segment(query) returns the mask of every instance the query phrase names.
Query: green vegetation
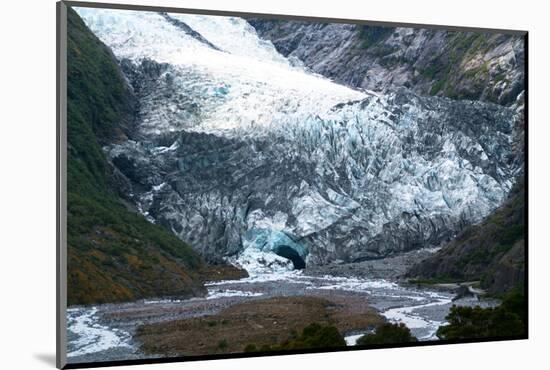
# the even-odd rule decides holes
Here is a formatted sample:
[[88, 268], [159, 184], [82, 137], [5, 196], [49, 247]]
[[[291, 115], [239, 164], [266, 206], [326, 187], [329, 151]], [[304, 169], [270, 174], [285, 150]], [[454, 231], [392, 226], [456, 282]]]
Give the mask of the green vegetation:
[[160, 226], [151, 224], [141, 215], [124, 203], [118, 196], [112, 171], [100, 146], [124, 136], [125, 125], [132, 112], [132, 97], [127, 89], [122, 75], [110, 50], [96, 38], [72, 9], [68, 9], [67, 90], [67, 107], [68, 143], [67, 154], [68, 304], [85, 304], [129, 300], [147, 296], [176, 295], [190, 296], [202, 293], [204, 289], [197, 272], [202, 266], [201, 258], [186, 244]]
[[[485, 248], [471, 248], [457, 263], [457, 268], [461, 269], [473, 266], [489, 266], [484, 272], [483, 268], [478, 268], [479, 272], [478, 276], [481, 283], [482, 287], [490, 288], [495, 271], [499, 268], [499, 261], [507, 256], [511, 252], [514, 247], [522, 252], [524, 248], [523, 243], [525, 228], [523, 216], [524, 210], [524, 198], [523, 191], [521, 191], [500, 209], [485, 219], [478, 229], [477, 228], [470, 238], [477, 238], [479, 233], [485, 232], [489, 234], [489, 240], [490, 244], [485, 245]], [[514, 262], [523, 265], [523, 257]], [[500, 289], [501, 292], [507, 289]]]
[[377, 328], [374, 333], [364, 335], [357, 340], [357, 345], [393, 344], [412, 342], [416, 342], [417, 340], [411, 333], [409, 329], [402, 323], [398, 324], [386, 323]]
[[[479, 97], [472, 95], [482, 90], [481, 88], [488, 78], [488, 66], [486, 62], [481, 65], [468, 70], [464, 70], [463, 65], [475, 55], [487, 49], [489, 42], [487, 34], [460, 32], [449, 32], [447, 37], [448, 41], [443, 49], [427, 64], [426, 68], [419, 71], [423, 78], [434, 81], [429, 92], [430, 95], [441, 95], [457, 98], [466, 98], [475, 99]], [[465, 85], [461, 84], [461, 80], [468, 81]], [[468, 86], [468, 89], [462, 88], [463, 85]]]
[[524, 336], [526, 330], [525, 319], [526, 321], [525, 300], [524, 295], [519, 291], [515, 290], [508, 293], [504, 299], [501, 305], [495, 308], [465, 307], [453, 306], [449, 314], [446, 318], [449, 324], [438, 329], [437, 336], [441, 339], [459, 339]]
[[526, 319], [524, 290], [525, 268], [525, 253], [524, 236], [525, 232], [524, 211], [524, 185], [521, 179], [512, 190], [508, 200], [480, 223], [467, 228], [452, 241], [433, 256], [413, 267], [407, 275], [415, 278], [414, 282], [475, 281], [479, 281], [479, 287], [488, 291], [488, 295], [502, 299], [503, 303], [497, 308], [463, 307], [453, 306], [447, 318], [449, 325], [440, 327], [437, 334], [440, 339], [459, 339], [522, 336], [526, 329]]
[[268, 351], [279, 351], [300, 349], [327, 348], [333, 348], [346, 346], [346, 342], [335, 326], [324, 326], [317, 323], [312, 323], [304, 328], [301, 334], [294, 332], [291, 333], [290, 338], [277, 345], [264, 345], [258, 348], [253, 344], [248, 344], [244, 349], [245, 352], [254, 352], [259, 351], [263, 352]]
[[218, 348], [221, 350], [223, 350], [227, 348], [228, 346], [227, 340], [225, 339], [223, 339], [218, 342]]
[[359, 28], [359, 36], [362, 41], [361, 47], [365, 49], [369, 48], [374, 45], [378, 43], [389, 36], [395, 29], [390, 27], [370, 26], [364, 25]]
[[435, 95], [440, 91], [441, 91], [444, 86], [446, 82], [446, 79], [442, 78], [441, 78], [437, 80], [436, 80], [434, 84], [432, 86], [429, 93], [431, 95]]
[[246, 353], [254, 352], [258, 352], [259, 350], [255, 344], [249, 344], [245, 346], [244, 351]]
[[479, 281], [481, 288], [486, 290], [491, 294], [502, 294], [517, 286], [522, 286], [524, 281], [525, 252], [524, 237], [525, 232], [524, 209], [524, 186], [521, 179], [511, 192], [508, 200], [500, 207], [478, 224], [467, 227], [452, 241], [446, 245], [437, 253], [411, 268], [407, 274], [413, 283], [435, 283]]
[[[167, 320], [139, 325], [136, 331], [136, 338], [141, 344], [141, 351], [151, 354], [193, 356], [226, 353], [281, 351], [305, 348], [332, 348], [345, 346], [345, 341], [340, 333], [358, 328], [375, 327], [384, 323], [384, 319], [373, 309], [364, 304], [364, 299], [360, 297], [347, 297], [343, 299], [336, 297], [335, 301], [313, 296], [279, 296], [262, 299], [252, 299], [230, 305], [224, 308], [218, 313], [206, 316]], [[222, 350], [218, 346], [221, 340], [226, 340], [227, 347]]]

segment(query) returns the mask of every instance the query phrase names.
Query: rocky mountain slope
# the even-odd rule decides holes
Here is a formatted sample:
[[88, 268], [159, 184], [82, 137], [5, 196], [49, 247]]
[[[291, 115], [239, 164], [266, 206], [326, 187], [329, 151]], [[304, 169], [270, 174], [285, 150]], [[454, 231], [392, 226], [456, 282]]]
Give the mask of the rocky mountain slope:
[[525, 202], [525, 198], [523, 182], [519, 182], [514, 188], [506, 202], [492, 213], [480, 223], [469, 227], [463, 231], [452, 241], [431, 257], [412, 267], [407, 274], [410, 278], [421, 279], [464, 281], [480, 281], [482, 287], [493, 293], [502, 293], [514, 288], [523, 288], [525, 276]]
[[[467, 226], [480, 221], [504, 201], [522, 167], [520, 144], [521, 118], [518, 110], [491, 103], [424, 96], [404, 88], [388, 88], [382, 93], [353, 89], [313, 73], [288, 52], [279, 53], [270, 42], [258, 37], [259, 24], [234, 18], [79, 8], [79, 12], [94, 33], [113, 50], [138, 100], [137, 124], [130, 138], [103, 147], [120, 176], [123, 193], [153, 223], [162, 225], [193, 245], [209, 262], [233, 257], [243, 264], [258, 263], [289, 268], [338, 260], [355, 262], [447, 242]], [[492, 88], [478, 96], [504, 104], [512, 102], [521, 89], [501, 95]], [[395, 32], [374, 36], [373, 44], [390, 42]], [[517, 65], [512, 63], [506, 79], [516, 80]], [[314, 56], [306, 44], [293, 49]], [[363, 86], [361, 82], [339, 80], [349, 85]], [[334, 61], [350, 68], [336, 53]], [[334, 38], [331, 45], [344, 45]], [[335, 37], [341, 33], [324, 31]]]
[[463, 32], [395, 27], [383, 27], [362, 25], [262, 19], [248, 19], [262, 38], [272, 41], [278, 51], [298, 64], [303, 63], [310, 70], [352, 87], [359, 87], [382, 92], [389, 87], [405, 86], [422, 95], [432, 95], [493, 102], [505, 105], [513, 105], [524, 88], [524, 55], [523, 40], [521, 36], [486, 33]]
[[200, 258], [190, 247], [164, 228], [150, 223], [131, 205], [126, 203], [118, 196], [117, 179], [120, 175], [107, 160], [100, 146], [115, 141], [125, 141], [133, 123], [136, 101], [110, 50], [93, 35], [79, 17], [72, 9], [68, 9], [68, 88], [67, 95], [68, 120], [68, 169], [67, 173], [68, 201], [68, 305], [120, 301], [160, 295], [194, 296], [206, 292], [198, 273], [203, 264]]

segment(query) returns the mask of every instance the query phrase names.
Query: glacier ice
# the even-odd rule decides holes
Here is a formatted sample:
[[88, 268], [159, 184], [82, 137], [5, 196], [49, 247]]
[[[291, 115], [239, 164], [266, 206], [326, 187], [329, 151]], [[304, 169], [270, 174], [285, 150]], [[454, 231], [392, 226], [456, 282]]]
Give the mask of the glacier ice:
[[[382, 93], [352, 89], [310, 72], [277, 53], [271, 42], [262, 40], [243, 18], [86, 8], [76, 8], [91, 30], [114, 51], [139, 100], [138, 125], [130, 140], [105, 147], [108, 156], [134, 187], [129, 197], [150, 220], [165, 226], [199, 250], [208, 260], [240, 255], [241, 262], [252, 270], [293, 268], [289, 261], [273, 252], [277, 246], [288, 245], [309, 263], [324, 263], [337, 259], [348, 261], [376, 258], [412, 249], [437, 246], [468, 225], [479, 221], [504, 200], [521, 168], [514, 159], [514, 110], [492, 104], [419, 96], [403, 88]], [[174, 25], [174, 19], [193, 30], [193, 35]]]

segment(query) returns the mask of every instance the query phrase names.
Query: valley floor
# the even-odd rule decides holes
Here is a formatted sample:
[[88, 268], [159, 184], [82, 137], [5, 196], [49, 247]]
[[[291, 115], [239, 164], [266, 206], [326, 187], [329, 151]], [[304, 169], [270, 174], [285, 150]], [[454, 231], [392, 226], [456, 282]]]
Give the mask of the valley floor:
[[[236, 280], [214, 282], [208, 285], [207, 297], [183, 300], [173, 299], [143, 300], [127, 303], [72, 307], [68, 311], [68, 359], [70, 363], [159, 357], [164, 356], [198, 355], [243, 352], [246, 345], [276, 344], [287, 338], [292, 330], [300, 330], [312, 321], [335, 326], [345, 337], [348, 345], [354, 345], [357, 338], [385, 320], [405, 323], [419, 340], [437, 340], [434, 333], [443, 322], [452, 304], [490, 306], [499, 303], [495, 301], [480, 301], [474, 297], [464, 298], [453, 302], [454, 292], [449, 288], [413, 286], [397, 282], [397, 276], [387, 275], [388, 266], [398, 266], [394, 257], [389, 261], [382, 260], [327, 267], [325, 272], [340, 272], [340, 276], [324, 274], [320, 268], [303, 271], [291, 271], [275, 274], [264, 274]], [[353, 271], [364, 270], [366, 265], [371, 266], [371, 276], [352, 277]]]

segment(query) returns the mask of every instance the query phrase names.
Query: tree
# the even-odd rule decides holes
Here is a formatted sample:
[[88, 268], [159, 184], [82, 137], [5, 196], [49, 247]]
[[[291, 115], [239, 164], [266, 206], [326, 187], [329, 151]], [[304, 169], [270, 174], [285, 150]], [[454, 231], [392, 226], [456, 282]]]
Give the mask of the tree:
[[417, 340], [411, 333], [409, 329], [402, 323], [398, 324], [386, 323], [377, 328], [374, 333], [364, 335], [357, 340], [357, 345], [389, 344], [403, 343], [410, 342], [416, 342]]
[[262, 352], [269, 351], [278, 351], [299, 349], [328, 348], [342, 347], [346, 346], [345, 340], [336, 327], [332, 326], [324, 326], [317, 323], [312, 323], [304, 328], [299, 336], [294, 330], [291, 334], [290, 338], [279, 344], [273, 345], [264, 345], [258, 348], [255, 344], [248, 344], [244, 349], [245, 352], [254, 352], [258, 351]]
[[512, 292], [505, 297], [502, 304], [496, 308], [466, 307], [461, 307], [453, 305], [448, 316], [446, 318], [448, 325], [442, 326], [437, 330], [437, 336], [441, 339], [457, 339], [480, 338], [505, 337], [522, 336], [525, 332], [525, 302], [523, 294], [516, 292]]

